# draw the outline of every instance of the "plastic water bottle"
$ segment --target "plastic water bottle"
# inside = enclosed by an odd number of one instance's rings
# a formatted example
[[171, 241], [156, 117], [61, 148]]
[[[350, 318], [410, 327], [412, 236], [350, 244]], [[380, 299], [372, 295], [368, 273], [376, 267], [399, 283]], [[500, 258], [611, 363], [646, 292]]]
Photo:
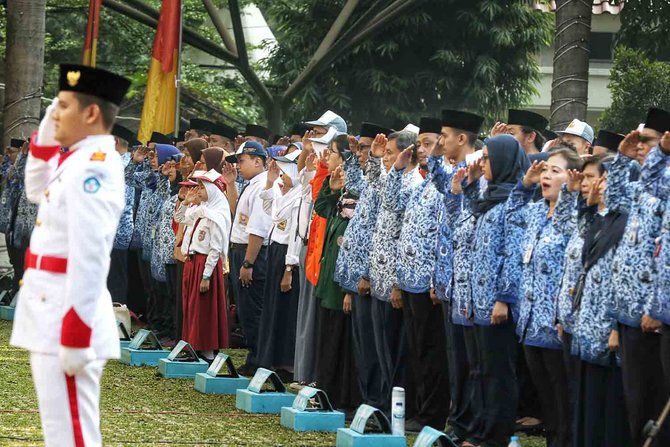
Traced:
[[393, 435], [404, 436], [405, 434], [405, 390], [401, 387], [394, 387], [392, 391], [392, 407], [391, 411], [392, 415], [392, 431]]
[[518, 436], [512, 436], [511, 439], [510, 444], [509, 442], [508, 447], [521, 447], [521, 444]]

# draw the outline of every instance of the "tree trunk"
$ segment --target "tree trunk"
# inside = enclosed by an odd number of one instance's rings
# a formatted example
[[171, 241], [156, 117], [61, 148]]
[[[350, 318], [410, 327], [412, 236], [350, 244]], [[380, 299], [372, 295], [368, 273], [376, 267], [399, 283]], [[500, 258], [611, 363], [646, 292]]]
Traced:
[[587, 111], [588, 97], [588, 77], [592, 7], [592, 0], [556, 0], [556, 31], [554, 45], [553, 78], [552, 87], [551, 115], [550, 124], [552, 130], [564, 129], [570, 121], [575, 118], [585, 120]]
[[7, 3], [7, 40], [5, 60], [6, 64], [4, 116], [4, 147], [8, 143], [10, 138], [28, 138], [37, 127], [39, 123], [43, 78], [45, 25], [46, 0], [12, 0]]

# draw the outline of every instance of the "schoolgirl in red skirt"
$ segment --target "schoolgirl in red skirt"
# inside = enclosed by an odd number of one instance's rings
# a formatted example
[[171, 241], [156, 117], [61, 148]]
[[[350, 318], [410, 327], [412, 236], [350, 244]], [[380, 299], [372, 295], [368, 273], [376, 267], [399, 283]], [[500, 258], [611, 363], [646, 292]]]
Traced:
[[183, 303], [182, 339], [188, 342], [204, 359], [212, 360], [217, 350], [228, 347], [227, 303], [224, 285], [223, 264], [227, 254], [231, 221], [229, 204], [224, 193], [225, 185], [220, 173], [212, 170], [195, 178], [199, 182], [199, 186], [190, 192], [185, 203], [188, 208], [179, 210], [177, 215], [187, 226], [181, 248], [186, 259], [182, 283]]

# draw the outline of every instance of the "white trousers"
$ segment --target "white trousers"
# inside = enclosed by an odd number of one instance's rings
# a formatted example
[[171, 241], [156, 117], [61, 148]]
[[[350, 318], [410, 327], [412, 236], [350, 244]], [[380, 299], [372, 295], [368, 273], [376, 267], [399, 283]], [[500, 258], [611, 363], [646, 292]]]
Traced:
[[38, 398], [41, 423], [46, 447], [94, 447], [102, 445], [99, 416], [100, 381], [105, 361], [100, 360], [92, 362], [79, 374], [71, 377], [66, 375], [60, 368], [58, 356], [35, 353], [31, 353], [30, 358], [33, 379]]

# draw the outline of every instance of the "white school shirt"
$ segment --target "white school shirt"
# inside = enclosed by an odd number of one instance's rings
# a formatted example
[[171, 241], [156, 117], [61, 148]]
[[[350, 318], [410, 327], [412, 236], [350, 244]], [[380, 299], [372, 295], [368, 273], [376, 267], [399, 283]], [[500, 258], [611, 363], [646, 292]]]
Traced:
[[286, 207], [279, 213], [276, 208], [276, 199], [282, 196], [276, 182], [271, 189], [261, 191], [260, 197], [263, 201], [263, 206], [264, 210], [268, 216], [272, 216], [273, 224], [270, 235], [271, 241], [280, 244], [288, 246], [285, 261], [285, 265], [295, 265], [299, 264], [299, 256], [303, 243], [297, 233], [298, 217], [300, 209], [301, 189], [292, 199], [292, 204], [286, 204]]
[[272, 223], [271, 219], [263, 209], [263, 201], [260, 196], [261, 193], [265, 187], [267, 176], [267, 172], [262, 172], [250, 180], [248, 185], [243, 190], [238, 198], [230, 239], [232, 243], [241, 244], [248, 244], [250, 234], [264, 238], [263, 246], [268, 244], [268, 237]]
[[[181, 251], [184, 256], [199, 254], [207, 255], [203, 276], [211, 276], [221, 256], [227, 256], [227, 235], [222, 232], [221, 228], [208, 218], [203, 217], [203, 208], [199, 206], [192, 206], [187, 208], [182, 206], [177, 212], [175, 220], [179, 222], [187, 225], [181, 247]], [[224, 253], [222, 253], [213, 247], [224, 247]]]

